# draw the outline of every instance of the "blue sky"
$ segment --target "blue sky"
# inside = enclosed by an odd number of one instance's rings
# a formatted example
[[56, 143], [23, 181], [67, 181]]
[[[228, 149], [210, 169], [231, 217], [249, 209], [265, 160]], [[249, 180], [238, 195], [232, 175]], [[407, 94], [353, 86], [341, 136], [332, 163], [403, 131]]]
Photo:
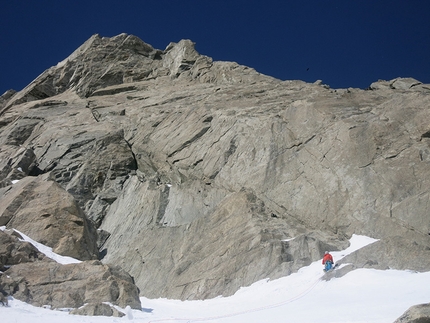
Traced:
[[216, 60], [234, 61], [253, 68], [260, 72], [283, 80], [296, 79], [313, 82], [319, 79], [333, 88], [359, 87], [365, 88], [378, 79], [388, 80], [397, 77], [413, 77], [425, 83], [430, 83], [430, 0], [387, 0], [305, 0], [301, 1], [275, 0], [256, 1], [252, 0], [154, 0], [150, 1], [140, 0], [106, 1], [16, 0], [3, 3], [0, 12], [0, 94], [11, 88], [19, 91], [46, 69], [67, 57], [74, 50], [95, 33], [108, 37], [123, 33], [134, 34], [157, 49], [163, 49], [171, 42], [187, 39], [194, 41], [199, 52]]

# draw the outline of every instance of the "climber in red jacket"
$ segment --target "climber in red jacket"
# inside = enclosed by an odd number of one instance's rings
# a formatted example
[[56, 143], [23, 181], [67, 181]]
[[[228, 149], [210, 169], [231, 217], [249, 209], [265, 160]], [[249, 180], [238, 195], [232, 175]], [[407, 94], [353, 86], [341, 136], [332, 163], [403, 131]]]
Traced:
[[325, 265], [324, 271], [326, 271], [326, 272], [333, 268], [334, 263], [332, 255], [327, 251], [326, 251], [324, 256], [322, 260], [322, 264]]

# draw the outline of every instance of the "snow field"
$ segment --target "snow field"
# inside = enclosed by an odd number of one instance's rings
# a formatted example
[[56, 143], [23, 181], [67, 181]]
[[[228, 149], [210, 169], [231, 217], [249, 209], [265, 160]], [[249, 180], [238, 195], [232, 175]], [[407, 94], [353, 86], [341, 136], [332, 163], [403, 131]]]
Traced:
[[[0, 315], [4, 323], [15, 322], [50, 323], [58, 322], [75, 323], [141, 322], [143, 323], [156, 322], [164, 323], [185, 322], [242, 323], [289, 323], [345, 323], [349, 322], [362, 323], [391, 323], [412, 305], [430, 302], [430, 272], [418, 273], [410, 271], [363, 269], [355, 270], [340, 278], [331, 279], [327, 282], [320, 279], [323, 274], [321, 261], [317, 261], [301, 269], [297, 273], [275, 280], [261, 280], [248, 287], [241, 288], [236, 294], [230, 297], [222, 297], [201, 301], [184, 301], [164, 299], [150, 299], [142, 297], [142, 311], [133, 310], [122, 318], [73, 316], [65, 312], [34, 307], [14, 299], [10, 299], [8, 307], [0, 307]], [[351, 246], [345, 250], [338, 252], [332, 252], [335, 262], [350, 253], [376, 241], [367, 237], [354, 235], [350, 240]], [[51, 249], [39, 245], [40, 248], [55, 259], [58, 255], [53, 254]], [[71, 259], [56, 259], [67, 263]], [[23, 238], [33, 243], [29, 237]], [[126, 310], [118, 308], [126, 314]]]

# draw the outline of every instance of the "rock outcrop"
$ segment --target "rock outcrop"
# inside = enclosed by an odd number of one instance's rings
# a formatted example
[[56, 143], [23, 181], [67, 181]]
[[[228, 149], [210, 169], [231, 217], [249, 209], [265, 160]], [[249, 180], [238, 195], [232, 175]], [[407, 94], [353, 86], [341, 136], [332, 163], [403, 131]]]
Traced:
[[[143, 296], [197, 299], [233, 294], [238, 288], [264, 278], [275, 278], [288, 274], [321, 257], [324, 251], [343, 249], [352, 234], [364, 234], [381, 240], [367, 248], [373, 252], [361, 251], [350, 256], [358, 267], [430, 270], [430, 262], [413, 259], [430, 259], [430, 222], [427, 210], [430, 183], [430, 86], [408, 77], [372, 83], [368, 89], [332, 89], [320, 82], [282, 81], [261, 74], [250, 68], [229, 62], [217, 62], [197, 52], [189, 39], [169, 44], [165, 50], [158, 50], [133, 36], [122, 34], [111, 38], [92, 37], [65, 60], [47, 70], [20, 92], [2, 96], [0, 116], [0, 184], [0, 224], [10, 228], [18, 226], [22, 232], [53, 247], [59, 253], [93, 260], [99, 247], [103, 263], [119, 265], [134, 277]], [[68, 227], [60, 238], [55, 228]]]
[[87, 303], [108, 302], [124, 308], [128, 305], [135, 309], [141, 309], [138, 290], [130, 276], [119, 268], [108, 266], [96, 261], [89, 261], [73, 264], [62, 265], [52, 261], [40, 261], [29, 264], [18, 264], [10, 267], [1, 278], [0, 283], [8, 294], [16, 298], [37, 306], [49, 305], [53, 308], [78, 308]]
[[[37, 306], [49, 306], [53, 308], [79, 308], [88, 303], [94, 303], [109, 302], [123, 308], [127, 306], [136, 309], [141, 309], [138, 289], [134, 283], [133, 278], [119, 267], [105, 265], [96, 260], [63, 265], [52, 260], [41, 253], [31, 244], [21, 240], [19, 234], [15, 232], [6, 233], [0, 230], [0, 293], [3, 297], [2, 301], [7, 303], [7, 296], [11, 296]], [[115, 315], [115, 311], [104, 311], [105, 314]], [[92, 312], [86, 311], [88, 315]]]

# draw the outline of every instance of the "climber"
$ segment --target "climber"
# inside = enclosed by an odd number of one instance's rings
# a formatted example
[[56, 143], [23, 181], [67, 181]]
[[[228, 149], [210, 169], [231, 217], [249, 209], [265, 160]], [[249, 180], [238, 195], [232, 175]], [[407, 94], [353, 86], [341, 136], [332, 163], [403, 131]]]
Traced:
[[326, 251], [324, 256], [322, 260], [322, 264], [325, 265], [324, 271], [326, 272], [333, 268], [334, 263], [332, 255], [327, 251]]

